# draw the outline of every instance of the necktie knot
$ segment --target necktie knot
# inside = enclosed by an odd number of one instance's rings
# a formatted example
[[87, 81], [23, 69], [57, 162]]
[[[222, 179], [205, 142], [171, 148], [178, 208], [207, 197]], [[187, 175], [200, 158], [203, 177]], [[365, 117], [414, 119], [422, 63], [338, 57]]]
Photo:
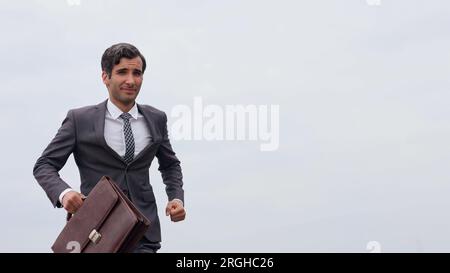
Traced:
[[122, 119], [127, 121], [132, 118], [131, 114], [127, 113], [122, 113], [120, 116]]

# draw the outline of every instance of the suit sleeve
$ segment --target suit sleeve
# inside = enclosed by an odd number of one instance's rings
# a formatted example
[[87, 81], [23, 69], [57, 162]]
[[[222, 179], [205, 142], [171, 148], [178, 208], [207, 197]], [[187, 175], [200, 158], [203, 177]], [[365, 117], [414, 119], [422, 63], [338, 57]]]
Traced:
[[159, 166], [158, 170], [160, 171], [162, 176], [163, 182], [166, 186], [166, 192], [169, 200], [178, 199], [184, 202], [184, 191], [182, 187], [183, 183], [182, 179], [183, 179], [181, 167], [180, 162], [176, 156], [172, 148], [168, 137], [167, 124], [167, 117], [164, 112], [164, 116], [160, 125], [163, 133], [163, 138], [162, 142], [157, 151], [156, 156], [158, 158]]
[[33, 169], [33, 175], [37, 181], [44, 190], [52, 203], [56, 207], [61, 207], [61, 204], [58, 199], [60, 194], [65, 190], [70, 187], [67, 183], [60, 178], [59, 171], [65, 164], [68, 158], [75, 148], [76, 140], [76, 131], [73, 111], [71, 109], [63, 121], [56, 135], [38, 159]]

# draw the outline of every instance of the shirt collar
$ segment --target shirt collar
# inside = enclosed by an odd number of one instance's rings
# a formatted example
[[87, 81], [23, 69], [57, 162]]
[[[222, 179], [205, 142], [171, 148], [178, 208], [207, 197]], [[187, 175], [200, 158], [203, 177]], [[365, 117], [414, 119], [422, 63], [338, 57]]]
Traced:
[[[108, 99], [107, 105], [107, 109], [113, 119], [118, 119], [123, 112], [113, 103]], [[128, 113], [135, 119], [137, 119], [138, 116], [138, 112], [137, 103], [134, 103], [133, 107], [130, 109]]]

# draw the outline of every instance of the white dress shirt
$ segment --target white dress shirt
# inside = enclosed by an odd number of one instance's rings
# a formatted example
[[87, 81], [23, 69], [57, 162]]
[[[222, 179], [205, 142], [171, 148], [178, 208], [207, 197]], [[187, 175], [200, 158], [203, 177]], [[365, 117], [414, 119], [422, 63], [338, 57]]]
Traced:
[[[105, 116], [104, 138], [108, 146], [110, 146], [116, 153], [122, 157], [125, 155], [126, 148], [123, 130], [123, 119], [119, 117], [123, 112], [114, 104], [108, 99], [107, 104], [107, 110]], [[128, 112], [132, 117], [130, 122], [135, 144], [135, 150], [134, 155], [135, 157], [150, 143], [151, 137], [147, 124], [143, 115], [138, 110], [136, 102]], [[74, 189], [68, 188], [59, 195], [59, 200], [62, 205], [62, 199], [65, 194]], [[183, 203], [180, 199], [174, 199], [182, 203]]]
[[[107, 109], [105, 117], [104, 137], [108, 145], [118, 154], [122, 157], [125, 155], [126, 148], [123, 130], [124, 123], [123, 120], [120, 116], [123, 112], [108, 99], [107, 105]], [[147, 124], [143, 115], [138, 112], [137, 104], [135, 103], [128, 113], [133, 117], [130, 120], [131, 127], [135, 144], [135, 149], [134, 156], [138, 155], [149, 143], [151, 138]]]

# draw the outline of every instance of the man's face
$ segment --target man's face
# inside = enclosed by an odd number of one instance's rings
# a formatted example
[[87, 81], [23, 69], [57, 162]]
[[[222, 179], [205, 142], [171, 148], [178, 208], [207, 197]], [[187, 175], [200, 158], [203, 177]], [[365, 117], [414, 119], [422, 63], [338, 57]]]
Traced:
[[102, 77], [103, 81], [107, 87], [109, 92], [109, 96], [111, 100], [117, 104], [125, 106], [133, 104], [140, 90], [142, 83], [143, 79], [142, 66], [142, 61], [140, 57], [136, 57], [132, 59], [121, 58], [119, 64], [115, 65], [112, 70], [110, 79], [105, 71], [102, 72]]

